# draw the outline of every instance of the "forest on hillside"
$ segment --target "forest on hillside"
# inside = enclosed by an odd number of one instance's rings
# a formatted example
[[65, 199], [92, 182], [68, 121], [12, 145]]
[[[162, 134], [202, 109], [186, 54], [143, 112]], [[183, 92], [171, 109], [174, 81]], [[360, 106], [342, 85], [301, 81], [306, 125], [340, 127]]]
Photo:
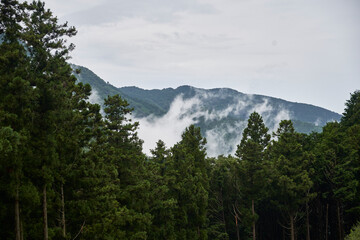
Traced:
[[260, 114], [253, 112], [249, 118], [234, 156], [206, 157], [206, 139], [201, 135], [200, 128], [190, 125], [184, 130], [180, 141], [173, 146], [167, 146], [160, 139], [149, 157], [142, 152], [142, 141], [137, 135], [138, 123], [131, 120], [132, 110], [126, 100], [117, 95], [106, 97], [102, 116], [99, 104], [91, 104], [88, 100], [91, 93], [91, 85], [78, 83], [68, 62], [74, 46], [65, 41], [76, 34], [76, 28], [60, 23], [42, 1], [24, 2], [20, 3], [15, 0], [1, 0], [0, 11], [0, 239], [28, 239], [149, 239], [202, 239], [226, 240], [263, 239], [305, 239], [309, 240], [358, 239], [360, 227], [360, 90], [354, 91], [347, 100], [341, 122], [327, 122], [321, 133], [301, 134], [296, 132], [290, 119], [281, 121], [276, 132], [270, 133]]

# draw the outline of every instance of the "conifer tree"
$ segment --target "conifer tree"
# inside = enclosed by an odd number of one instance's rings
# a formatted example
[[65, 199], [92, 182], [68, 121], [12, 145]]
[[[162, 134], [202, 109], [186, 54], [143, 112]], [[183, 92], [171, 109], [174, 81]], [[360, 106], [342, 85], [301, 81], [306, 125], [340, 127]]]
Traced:
[[335, 227], [337, 235], [338, 239], [344, 239], [344, 228], [343, 224], [344, 220], [344, 206], [355, 200], [357, 191], [356, 190], [359, 183], [355, 176], [358, 168], [353, 160], [356, 155], [350, 156], [357, 151], [351, 150], [352, 148], [351, 144], [346, 144], [354, 141], [349, 142], [345, 139], [349, 139], [346, 135], [339, 123], [334, 122], [332, 123], [328, 123], [323, 129], [321, 140], [316, 147], [317, 155], [316, 161], [318, 175], [321, 176], [320, 182], [322, 185], [322, 192], [327, 204], [335, 203], [334, 209], [336, 218], [337, 226]]
[[[4, 134], [2, 140], [6, 143], [12, 143], [2, 157], [1, 166], [2, 172], [1, 176], [2, 186], [3, 206], [7, 206], [3, 213], [8, 213], [8, 216], [4, 215], [3, 222], [9, 222], [4, 219], [15, 219], [10, 223], [14, 223], [15, 227], [11, 227], [6, 229], [15, 229], [14, 238], [18, 239], [22, 238], [23, 234], [21, 227], [24, 217], [21, 213], [22, 201], [26, 201], [30, 200], [26, 196], [32, 195], [33, 188], [26, 177], [24, 170], [24, 162], [29, 151], [29, 131], [33, 116], [33, 103], [36, 97], [36, 94], [29, 81], [29, 72], [30, 60], [26, 53], [24, 47], [19, 41], [22, 30], [22, 6], [16, 1], [1, 1], [0, 6], [0, 112], [0, 128]], [[6, 238], [7, 234], [11, 236], [13, 232], [2, 232], [1, 235]], [[12, 214], [7, 211], [11, 209], [16, 209]], [[11, 205], [4, 204], [10, 200]], [[10, 135], [12, 140], [7, 140]], [[32, 194], [26, 194], [24, 190], [28, 192]]]
[[166, 148], [165, 143], [160, 139], [156, 144], [155, 149], [151, 150], [152, 157], [149, 160], [146, 165], [147, 178], [151, 183], [149, 199], [148, 199], [150, 206], [150, 213], [152, 216], [152, 222], [151, 229], [149, 232], [149, 239], [175, 239], [175, 217], [176, 200], [171, 196], [169, 187], [170, 183], [174, 181], [174, 178], [169, 170], [169, 167], [171, 159], [171, 154], [170, 150]]
[[209, 205], [208, 209], [209, 227], [208, 233], [209, 239], [227, 240], [228, 239], [238, 239], [240, 236], [240, 221], [242, 221], [243, 213], [242, 208], [240, 212], [239, 199], [240, 193], [238, 187], [239, 183], [238, 168], [238, 162], [235, 157], [230, 156], [226, 157], [221, 155], [214, 159], [209, 159], [211, 167], [209, 179], [210, 186], [209, 189]]
[[252, 236], [254, 240], [256, 239], [256, 224], [255, 201], [259, 200], [263, 193], [264, 179], [264, 165], [263, 161], [264, 156], [264, 152], [270, 140], [270, 134], [268, 134], [268, 129], [263, 122], [262, 117], [257, 112], [253, 112], [249, 117], [247, 127], [244, 129], [242, 139], [240, 143], [237, 147], [236, 156], [239, 158], [241, 186], [247, 198], [251, 201], [252, 223]]
[[[100, 115], [99, 108], [93, 108], [92, 104], [87, 102], [91, 89], [90, 85], [79, 84], [70, 84], [67, 91], [72, 95], [63, 101], [66, 101], [66, 107], [62, 110], [61, 115], [57, 116], [58, 131], [56, 133], [56, 150], [59, 160], [58, 170], [54, 174], [55, 179], [54, 186], [54, 190], [58, 193], [55, 200], [56, 202], [56, 207], [59, 213], [57, 217], [59, 219], [58, 224], [59, 231], [60, 231], [63, 238], [68, 237], [66, 223], [67, 200], [73, 200], [71, 196], [76, 184], [72, 185], [69, 184], [74, 176], [74, 170], [80, 165], [81, 161], [85, 154], [84, 151], [85, 148], [89, 149], [90, 141], [92, 141], [95, 136], [93, 124], [96, 120], [89, 116], [89, 112], [95, 115]], [[101, 116], [98, 116], [98, 123]], [[91, 108], [95, 109], [91, 112]], [[93, 133], [90, 136], [89, 132]]]
[[133, 123], [129, 117], [132, 110], [127, 102], [118, 95], [106, 98], [104, 102], [105, 106], [104, 110], [105, 114], [105, 126], [106, 130], [105, 135], [107, 144], [106, 151], [106, 155], [107, 160], [114, 165], [118, 175], [118, 179], [119, 183], [117, 187], [116, 199], [119, 204], [114, 215], [113, 229], [116, 229], [117, 235], [124, 239], [146, 239], [148, 230], [151, 223], [151, 216], [149, 213], [149, 205], [147, 201], [149, 192], [150, 183], [145, 177], [145, 157], [142, 151], [142, 142], [137, 135], [138, 122]]
[[345, 127], [349, 127], [354, 125], [356, 124], [360, 124], [360, 90], [358, 90], [351, 94], [350, 99], [346, 101], [345, 106], [346, 106], [344, 111], [343, 116], [341, 120], [341, 125]]
[[[77, 33], [75, 29], [64, 24], [58, 24], [57, 18], [53, 16], [50, 10], [45, 9], [45, 3], [38, 1], [20, 3], [11, 1], [1, 1], [1, 32], [3, 40], [1, 47], [4, 51], [12, 52], [14, 58], [17, 53], [16, 61], [4, 61], [4, 64], [12, 64], [0, 69], [10, 72], [4, 80], [5, 87], [1, 90], [8, 90], [7, 97], [4, 102], [9, 103], [10, 98], [14, 99], [14, 103], [20, 106], [19, 110], [25, 111], [25, 115], [19, 116], [19, 120], [27, 124], [22, 126], [27, 140], [21, 142], [28, 143], [26, 147], [27, 151], [22, 153], [22, 164], [25, 171], [23, 175], [27, 175], [29, 179], [25, 181], [40, 187], [42, 195], [43, 239], [49, 239], [49, 232], [53, 236], [55, 228], [49, 230], [48, 212], [50, 206], [54, 207], [54, 193], [51, 189], [55, 179], [63, 178], [54, 170], [62, 166], [59, 157], [58, 145], [71, 139], [60, 138], [60, 132], [65, 133], [68, 128], [63, 129], [65, 121], [70, 121], [72, 111], [70, 102], [75, 81], [70, 67], [66, 62], [69, 53], [73, 48], [72, 44], [66, 45], [65, 37], [70, 37]], [[51, 211], [51, 224], [54, 228], [53, 210]], [[24, 229], [35, 229], [24, 223]], [[12, 55], [6, 54], [9, 60]], [[48, 202], [48, 195], [52, 197]], [[11, 87], [14, 91], [9, 91]], [[63, 142], [57, 141], [63, 139]]]
[[85, 128], [80, 136], [78, 135], [81, 148], [79, 155], [74, 158], [72, 163], [67, 167], [71, 169], [66, 176], [66, 183], [69, 187], [66, 192], [67, 200], [67, 216], [71, 220], [71, 224], [66, 228], [68, 233], [67, 237], [84, 239], [95, 238], [110, 238], [114, 237], [114, 230], [112, 227], [111, 220], [117, 206], [116, 196], [117, 186], [117, 172], [114, 165], [106, 157], [106, 150], [107, 144], [104, 129], [104, 123], [100, 111], [100, 106], [96, 104], [95, 105], [82, 101], [77, 108], [81, 109], [77, 124]]
[[293, 125], [291, 120], [284, 120], [280, 122], [277, 132], [274, 134], [277, 140], [273, 140], [269, 148], [270, 159], [272, 162], [272, 181], [273, 186], [272, 193], [273, 199], [272, 201], [275, 205], [288, 220], [288, 225], [290, 232], [291, 239], [295, 240], [296, 236], [296, 217], [299, 212], [301, 207], [315, 196], [309, 192], [313, 184], [310, 178], [308, 168], [310, 158], [308, 154], [303, 151], [301, 143], [301, 135], [295, 132]]
[[181, 141], [174, 145], [172, 149], [173, 159], [172, 168], [176, 177], [174, 184], [171, 188], [173, 196], [177, 200], [178, 206], [176, 213], [176, 224], [175, 228], [177, 239], [207, 239], [206, 223], [207, 219], [208, 183], [206, 154], [205, 149], [206, 139], [201, 136], [200, 129], [191, 124], [183, 133]]

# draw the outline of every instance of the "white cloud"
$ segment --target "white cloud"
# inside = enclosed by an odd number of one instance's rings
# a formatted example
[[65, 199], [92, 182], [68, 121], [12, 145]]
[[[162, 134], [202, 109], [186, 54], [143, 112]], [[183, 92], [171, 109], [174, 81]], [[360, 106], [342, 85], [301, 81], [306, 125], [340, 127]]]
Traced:
[[181, 134], [189, 125], [197, 123], [196, 119], [200, 114], [194, 110], [198, 108], [199, 104], [199, 99], [195, 98], [184, 100], [182, 95], [178, 95], [174, 100], [171, 105], [169, 110], [164, 116], [158, 117], [152, 115], [146, 118], [134, 119], [140, 123], [139, 131], [139, 137], [145, 141], [143, 147], [146, 154], [150, 154], [150, 149], [154, 149], [156, 145], [156, 142], [160, 139], [164, 141], [168, 146], [172, 146], [176, 143], [181, 140]]
[[[237, 147], [236, 146], [240, 143], [242, 136], [242, 132], [248, 122], [244, 121], [237, 121], [234, 126], [228, 125], [221, 125], [207, 131], [206, 130], [205, 136], [207, 140], [207, 152], [208, 156], [212, 157], [216, 157], [222, 154], [225, 155], [231, 154], [234, 155], [236, 151]], [[233, 138], [228, 135], [232, 133], [237, 133]]]
[[269, 127], [269, 133], [276, 131], [280, 122], [283, 120], [287, 120], [291, 119], [291, 112], [284, 107], [280, 105], [275, 110], [273, 106], [269, 104], [269, 99], [267, 98], [263, 98], [263, 102], [255, 105], [251, 111], [249, 112], [253, 112], [255, 111], [261, 115], [266, 126]]
[[[176, 143], [181, 140], [181, 135], [185, 128], [192, 124], [198, 124], [203, 118], [204, 124], [213, 123], [215, 120], [217, 123], [213, 128], [208, 128], [204, 134], [207, 140], [207, 155], [213, 157], [222, 154], [234, 154], [236, 150], [236, 146], [241, 140], [243, 130], [246, 126], [248, 117], [254, 110], [263, 116], [264, 123], [270, 128], [269, 134], [276, 129], [280, 121], [286, 119], [290, 119], [290, 112], [281, 106], [275, 109], [269, 104], [267, 97], [263, 99], [257, 104], [254, 103], [254, 98], [246, 96], [233, 95], [226, 93], [226, 89], [213, 93], [206, 93], [198, 89], [194, 97], [184, 99], [182, 94], [178, 95], [171, 104], [169, 111], [164, 115], [159, 117], [152, 115], [144, 118], [134, 119], [140, 123], [139, 131], [139, 137], [145, 141], [143, 146], [145, 154], [150, 154], [150, 149], [154, 149], [157, 141], [161, 138], [168, 146], [172, 146]], [[229, 104], [226, 108], [217, 109], [209, 104], [208, 102], [217, 101], [222, 98], [228, 97]], [[226, 118], [231, 114], [239, 119], [232, 122], [221, 122], [222, 119]], [[238, 118], [245, 115], [244, 119]]]
[[92, 88], [91, 92], [91, 96], [90, 94], [88, 101], [93, 104], [100, 104], [102, 101], [103, 103], [103, 101], [95, 88]]

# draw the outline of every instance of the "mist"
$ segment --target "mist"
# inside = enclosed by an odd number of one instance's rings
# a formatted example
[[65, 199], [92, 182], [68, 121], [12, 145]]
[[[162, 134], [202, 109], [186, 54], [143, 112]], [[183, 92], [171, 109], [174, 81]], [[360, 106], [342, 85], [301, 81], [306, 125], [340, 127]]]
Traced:
[[181, 94], [176, 97], [171, 104], [167, 113], [162, 116], [151, 115], [143, 118], [134, 118], [134, 121], [138, 121], [140, 124], [138, 132], [139, 137], [144, 141], [143, 147], [145, 154], [150, 155], [150, 149], [154, 149], [158, 140], [161, 139], [166, 143], [167, 147], [171, 147], [181, 140], [181, 134], [189, 125], [194, 124], [201, 127], [203, 136], [207, 139], [206, 149], [208, 157], [215, 157], [222, 154], [223, 155], [234, 154], [237, 146], [240, 142], [243, 130], [247, 125], [247, 121], [250, 114], [255, 111], [262, 115], [265, 124], [269, 129], [270, 134], [277, 129], [279, 122], [282, 120], [291, 118], [291, 112], [282, 106], [272, 106], [266, 97], [262, 98], [260, 102], [253, 99], [252, 95], [236, 96], [231, 96], [231, 102], [226, 106], [219, 107], [210, 104], [214, 101], [217, 101], [222, 98], [229, 98], [230, 95], [226, 93], [226, 89], [217, 93], [206, 93], [198, 89], [194, 97], [186, 98]]

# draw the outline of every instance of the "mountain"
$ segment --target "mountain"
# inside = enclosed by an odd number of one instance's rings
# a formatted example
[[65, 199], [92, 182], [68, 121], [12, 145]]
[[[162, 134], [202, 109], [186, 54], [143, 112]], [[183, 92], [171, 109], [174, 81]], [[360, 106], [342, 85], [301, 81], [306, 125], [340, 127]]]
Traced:
[[[80, 74], [75, 74], [79, 81], [90, 84], [94, 91], [92, 100], [101, 104], [103, 99], [110, 95], [118, 94], [127, 100], [134, 109], [133, 116], [136, 120], [140, 122], [140, 138], [142, 125], [155, 129], [155, 126], [159, 127], [158, 131], [164, 130], [171, 135], [171, 132], [179, 132], [178, 130], [168, 131], [165, 128], [165, 124], [169, 128], [181, 127], [186, 128], [186, 124], [195, 124], [201, 127], [202, 133], [208, 140], [208, 151], [209, 155], [233, 153], [241, 138], [241, 133], [247, 123], [247, 118], [253, 111], [257, 111], [263, 118], [265, 123], [271, 131], [275, 130], [279, 122], [284, 119], [291, 119], [294, 123], [294, 127], [298, 132], [307, 133], [314, 131], [321, 131], [321, 128], [329, 121], [340, 121], [341, 115], [323, 108], [307, 104], [292, 102], [268, 96], [248, 94], [243, 93], [228, 88], [202, 89], [189, 86], [181, 86], [175, 89], [171, 88], [161, 89], [147, 90], [136, 87], [125, 87], [117, 88], [106, 82], [100, 78], [90, 70], [84, 67], [74, 65], [71, 67], [80, 69]], [[169, 136], [164, 135], [157, 138], [166, 138]], [[143, 138], [148, 138], [144, 134]], [[155, 125], [161, 122], [161, 125]]]

